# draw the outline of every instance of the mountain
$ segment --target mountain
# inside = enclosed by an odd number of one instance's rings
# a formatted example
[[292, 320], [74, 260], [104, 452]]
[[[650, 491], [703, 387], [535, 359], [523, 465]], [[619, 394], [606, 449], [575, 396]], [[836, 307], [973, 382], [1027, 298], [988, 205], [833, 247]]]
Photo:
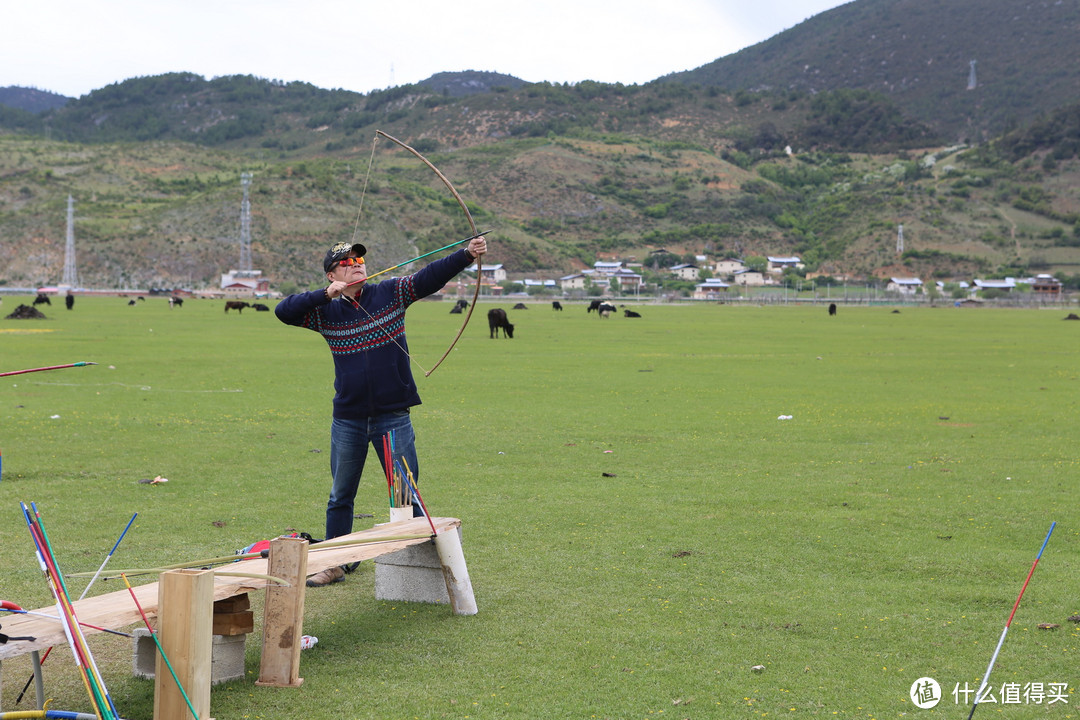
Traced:
[[72, 99], [50, 91], [14, 86], [0, 88], [0, 106], [3, 106], [32, 113], [40, 113], [61, 107]]
[[456, 98], [484, 93], [509, 90], [517, 90], [527, 83], [519, 78], [509, 75], [491, 72], [464, 71], [451, 73], [450, 72], [438, 73], [418, 83], [419, 86], [427, 88], [438, 94]]
[[667, 75], [659, 83], [697, 83], [727, 90], [823, 92], [846, 88], [883, 93], [912, 118], [930, 126], [952, 142], [975, 141], [993, 137], [1065, 104], [1080, 99], [1080, 65], [1077, 61], [1077, 39], [1080, 28], [1080, 0], [981, 0], [972, 3], [949, 0], [858, 0], [821, 13], [761, 43], [689, 71]]

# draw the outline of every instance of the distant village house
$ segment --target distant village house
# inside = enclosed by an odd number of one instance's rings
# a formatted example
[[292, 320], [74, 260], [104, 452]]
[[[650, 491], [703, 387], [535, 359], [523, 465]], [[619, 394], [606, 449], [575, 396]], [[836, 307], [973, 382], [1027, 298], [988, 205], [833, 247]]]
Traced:
[[221, 275], [220, 289], [227, 295], [244, 296], [262, 295], [269, 292], [269, 280], [262, 276], [262, 270], [252, 270], [248, 271], [230, 270], [229, 272]]
[[973, 283], [978, 291], [989, 290], [996, 290], [1008, 293], [1012, 291], [1016, 286], [1016, 282], [1014, 278], [1008, 277], [1004, 279], [992, 280], [973, 279]]
[[693, 264], [680, 264], [670, 268], [671, 273], [680, 280], [693, 281], [698, 280], [700, 275], [700, 270], [698, 266]]
[[728, 258], [716, 262], [714, 270], [715, 275], [722, 277], [730, 277], [739, 272], [746, 269], [746, 265], [740, 260], [732, 258]]
[[[502, 264], [496, 264], [494, 265], [482, 265], [482, 280], [484, 284], [497, 285], [501, 285], [507, 278], [507, 272]], [[465, 272], [475, 275], [477, 268], [476, 263], [465, 269]]]
[[767, 256], [767, 272], [776, 274], [782, 273], [784, 269], [790, 268], [793, 269], [802, 269], [805, 267], [800, 258], [794, 256], [786, 257], [779, 257]]
[[702, 300], [716, 300], [726, 295], [730, 285], [719, 278], [709, 278], [702, 282], [697, 284], [692, 298]]
[[892, 277], [886, 288], [886, 292], [895, 292], [904, 295], [912, 296], [918, 294], [921, 290], [923, 286], [921, 279], [915, 278], [900, 278]]
[[766, 280], [765, 274], [759, 271], [750, 269], [745, 269], [734, 273], [734, 280], [735, 284], [745, 286], [762, 286], [772, 282]]

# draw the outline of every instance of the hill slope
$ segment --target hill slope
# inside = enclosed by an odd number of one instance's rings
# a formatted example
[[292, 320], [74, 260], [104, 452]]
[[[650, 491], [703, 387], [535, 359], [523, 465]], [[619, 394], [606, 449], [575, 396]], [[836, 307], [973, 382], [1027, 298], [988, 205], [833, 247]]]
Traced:
[[[514, 276], [556, 278], [588, 266], [599, 257], [643, 261], [660, 247], [672, 253], [669, 265], [687, 254], [752, 256], [799, 254], [812, 270], [861, 279], [905, 275], [947, 279], [1047, 271], [1080, 279], [1080, 160], [1074, 152], [1077, 109], [1055, 122], [977, 149], [882, 155], [822, 153], [748, 155], [628, 135], [512, 139], [427, 155], [455, 183], [482, 229], [492, 229], [490, 263], [504, 263]], [[117, 287], [179, 286], [210, 287], [239, 259], [240, 172], [252, 172], [253, 262], [277, 282], [304, 286], [320, 280], [318, 261], [328, 244], [357, 235], [370, 247], [372, 267], [385, 267], [467, 235], [468, 229], [454, 200], [421, 162], [383, 140], [369, 172], [366, 159], [353, 156], [270, 160], [182, 143], [76, 144], [0, 135], [0, 286], [57, 283], [63, 264], [66, 197], [75, 196], [79, 272], [83, 285]], [[897, 225], [904, 225], [907, 254], [895, 255]]]
[[[1080, 19], [1080, 0], [1017, 3], [1013, 0], [981, 0], [977, 3], [959, 3], [952, 0], [857, 0], [820, 14], [761, 43], [690, 71], [668, 75], [661, 82], [691, 82], [735, 90], [765, 88], [814, 92], [850, 88], [885, 93], [911, 116], [945, 134], [952, 141], [977, 141], [995, 136], [1061, 105], [1080, 99], [1080, 64], [1075, 62]], [[976, 85], [969, 89], [971, 61], [975, 61]]]

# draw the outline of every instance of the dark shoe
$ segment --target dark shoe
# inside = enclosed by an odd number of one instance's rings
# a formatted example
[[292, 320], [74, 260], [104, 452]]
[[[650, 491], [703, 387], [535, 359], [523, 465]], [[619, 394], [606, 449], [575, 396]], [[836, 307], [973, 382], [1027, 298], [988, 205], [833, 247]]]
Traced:
[[334, 566], [308, 577], [306, 584], [307, 587], [320, 587], [342, 581], [345, 577], [345, 571], [339, 566]]

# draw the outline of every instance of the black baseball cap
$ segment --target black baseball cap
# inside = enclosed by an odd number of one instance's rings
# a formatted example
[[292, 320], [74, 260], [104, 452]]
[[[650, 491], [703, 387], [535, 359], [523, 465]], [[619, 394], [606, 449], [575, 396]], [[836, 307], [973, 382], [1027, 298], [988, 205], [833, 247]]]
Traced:
[[363, 257], [366, 253], [366, 248], [363, 244], [355, 243], [341, 242], [336, 244], [328, 250], [324, 258], [324, 272], [330, 272], [334, 265], [347, 256], [355, 252], [357, 257]]

